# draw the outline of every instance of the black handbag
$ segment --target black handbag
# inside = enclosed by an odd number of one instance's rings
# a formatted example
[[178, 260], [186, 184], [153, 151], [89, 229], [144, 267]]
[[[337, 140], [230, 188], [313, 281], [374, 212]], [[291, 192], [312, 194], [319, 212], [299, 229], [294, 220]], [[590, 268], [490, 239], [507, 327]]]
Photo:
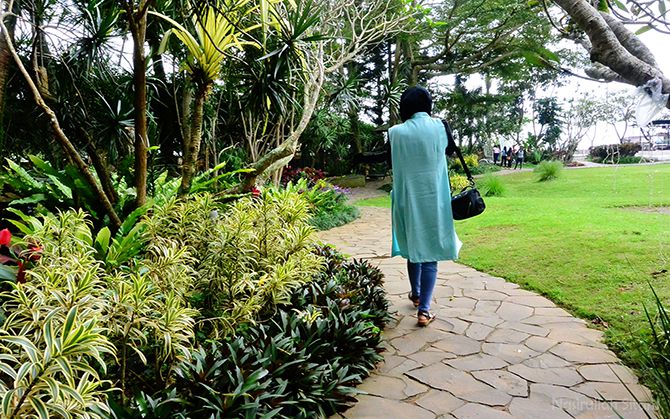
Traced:
[[455, 143], [451, 130], [447, 121], [443, 120], [443, 123], [447, 132], [449, 144], [447, 152], [451, 150], [455, 151], [459, 158], [462, 166], [466, 174], [469, 184], [456, 195], [452, 197], [451, 201], [453, 217], [454, 220], [461, 220], [473, 217], [483, 213], [486, 207], [484, 201], [476, 187], [474, 180], [464, 159], [460, 149]]

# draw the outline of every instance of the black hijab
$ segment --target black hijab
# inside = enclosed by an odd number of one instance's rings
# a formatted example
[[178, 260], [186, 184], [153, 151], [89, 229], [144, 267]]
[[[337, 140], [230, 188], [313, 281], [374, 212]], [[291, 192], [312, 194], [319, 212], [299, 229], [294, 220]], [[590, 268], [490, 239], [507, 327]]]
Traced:
[[415, 86], [409, 88], [403, 92], [400, 100], [399, 109], [401, 120], [404, 122], [412, 117], [416, 112], [425, 112], [430, 115], [432, 111], [432, 98], [430, 93], [424, 88], [420, 86]]

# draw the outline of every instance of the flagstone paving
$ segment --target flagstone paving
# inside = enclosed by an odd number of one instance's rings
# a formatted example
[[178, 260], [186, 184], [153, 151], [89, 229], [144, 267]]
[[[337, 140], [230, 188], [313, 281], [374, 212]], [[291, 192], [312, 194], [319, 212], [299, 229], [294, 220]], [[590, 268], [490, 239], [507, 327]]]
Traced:
[[393, 320], [385, 331], [385, 361], [358, 387], [366, 393], [358, 397], [359, 402], [339, 416], [348, 419], [377, 418], [459, 418], [517, 418], [540, 419], [569, 418], [589, 419], [646, 418], [643, 408], [654, 415], [650, 393], [601, 341], [602, 332], [588, 328], [585, 321], [575, 318], [545, 298], [506, 281], [453, 262], [440, 262], [432, 309], [438, 316], [427, 328], [416, 327], [416, 312], [406, 295], [409, 289], [404, 258], [390, 258], [390, 210], [381, 208], [362, 207], [360, 219], [348, 225], [320, 233], [320, 238], [354, 258], [366, 258], [384, 272]]

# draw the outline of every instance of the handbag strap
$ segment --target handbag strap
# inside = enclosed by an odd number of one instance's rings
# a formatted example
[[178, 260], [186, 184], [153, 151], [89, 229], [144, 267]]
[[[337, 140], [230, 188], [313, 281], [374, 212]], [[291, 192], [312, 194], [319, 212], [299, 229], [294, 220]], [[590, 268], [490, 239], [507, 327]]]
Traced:
[[442, 122], [445, 128], [447, 133], [448, 141], [452, 142], [455, 151], [460, 160], [462, 166], [469, 181], [471, 185], [474, 185], [474, 179], [465, 161], [460, 148], [456, 144], [450, 127], [447, 121], [443, 118]]

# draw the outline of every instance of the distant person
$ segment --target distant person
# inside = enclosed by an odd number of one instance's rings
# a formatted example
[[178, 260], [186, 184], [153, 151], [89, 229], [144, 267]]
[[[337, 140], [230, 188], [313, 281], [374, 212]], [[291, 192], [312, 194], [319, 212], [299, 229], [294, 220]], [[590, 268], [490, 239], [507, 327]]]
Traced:
[[508, 151], [506, 146], [504, 146], [501, 152], [501, 167], [505, 167], [507, 158], [507, 155]]
[[432, 118], [432, 97], [424, 87], [415, 86], [408, 89], [401, 96], [399, 110], [402, 123], [389, 129], [388, 133], [391, 149], [393, 173], [392, 216], [393, 256], [399, 255], [406, 259], [411, 290], [408, 296], [417, 309], [417, 326], [427, 326], [436, 316], [429, 311], [437, 276], [438, 260], [455, 260], [462, 245], [455, 232], [451, 203], [449, 176], [445, 151], [454, 140], [440, 119]]
[[512, 163], [514, 156], [514, 151], [512, 147], [510, 147], [508, 148], [506, 164], [507, 168], [512, 168]]
[[524, 151], [522, 147], [520, 147], [517, 152], [516, 155], [515, 164], [514, 169], [518, 169], [516, 168], [522, 169], [524, 158]]
[[501, 152], [499, 145], [495, 145], [493, 148], [493, 159], [494, 165], [497, 165], [498, 160], [500, 157], [500, 150]]

